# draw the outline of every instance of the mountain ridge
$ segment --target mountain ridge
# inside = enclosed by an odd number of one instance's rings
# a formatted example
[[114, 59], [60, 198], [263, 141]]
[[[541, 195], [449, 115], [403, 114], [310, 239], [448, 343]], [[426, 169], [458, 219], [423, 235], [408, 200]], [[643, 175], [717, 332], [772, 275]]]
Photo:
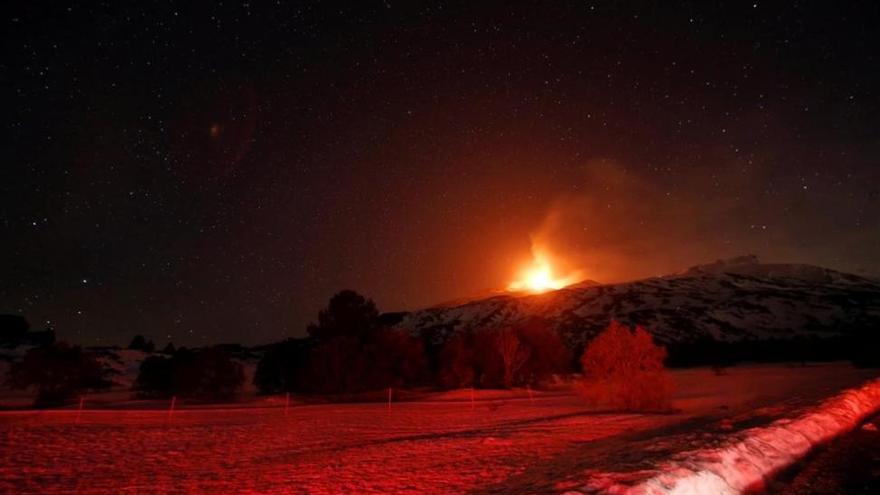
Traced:
[[851, 335], [880, 325], [880, 281], [813, 265], [778, 263], [761, 263], [755, 255], [747, 255], [695, 266], [676, 274], [610, 284], [579, 284], [539, 294], [504, 293], [455, 305], [439, 306], [400, 314], [395, 326], [426, 337], [433, 342], [442, 342], [455, 332], [517, 325], [536, 320], [556, 329], [573, 347], [582, 345], [614, 319], [630, 325], [642, 325], [662, 343], [683, 343], [709, 339], [721, 342], [776, 339], [837, 337]]

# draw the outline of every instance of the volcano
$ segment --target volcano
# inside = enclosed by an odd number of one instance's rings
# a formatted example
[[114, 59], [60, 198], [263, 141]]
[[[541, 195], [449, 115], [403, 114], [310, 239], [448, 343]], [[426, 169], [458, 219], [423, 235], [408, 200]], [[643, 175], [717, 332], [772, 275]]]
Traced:
[[582, 283], [539, 294], [507, 293], [469, 300], [458, 305], [448, 304], [398, 315], [396, 325], [435, 342], [442, 342], [455, 332], [477, 331], [538, 321], [557, 330], [575, 349], [587, 342], [613, 319], [631, 325], [642, 325], [662, 344], [677, 344], [707, 341], [725, 343], [799, 339], [827, 339], [857, 337], [880, 325], [880, 281], [816, 266], [802, 264], [762, 263], [756, 256], [748, 255], [692, 267], [676, 274], [615, 284]]

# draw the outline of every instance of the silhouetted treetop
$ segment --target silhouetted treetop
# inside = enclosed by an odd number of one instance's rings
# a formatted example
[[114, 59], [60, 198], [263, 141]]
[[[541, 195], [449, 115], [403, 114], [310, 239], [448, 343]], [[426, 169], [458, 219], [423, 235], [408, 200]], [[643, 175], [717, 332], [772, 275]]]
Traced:
[[8, 314], [0, 314], [0, 345], [4, 345], [8, 343], [17, 342], [23, 338], [30, 328], [28, 321], [22, 315]]
[[132, 340], [128, 347], [129, 349], [134, 350], [138, 350], [151, 353], [155, 350], [155, 344], [150, 340], [144, 339], [146, 338], [138, 333]]
[[29, 322], [23, 316], [14, 314], [2, 314], [0, 317], [0, 346], [9, 348], [13, 348], [22, 345], [27, 345], [40, 346], [49, 345], [55, 342], [55, 334], [53, 329], [49, 327], [42, 331], [31, 331]]
[[368, 339], [379, 327], [379, 313], [373, 301], [352, 290], [343, 290], [333, 296], [330, 300], [327, 307], [319, 312], [317, 324], [311, 324], [308, 328], [309, 336], [317, 340], [328, 340], [336, 337], [347, 336], [359, 339]]

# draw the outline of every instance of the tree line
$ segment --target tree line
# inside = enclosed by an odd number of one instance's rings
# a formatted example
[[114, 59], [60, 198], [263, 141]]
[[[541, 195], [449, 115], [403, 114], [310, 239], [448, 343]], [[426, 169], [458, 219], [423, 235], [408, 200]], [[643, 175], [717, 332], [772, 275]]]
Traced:
[[[574, 352], [552, 326], [540, 320], [527, 320], [512, 326], [456, 332], [438, 340], [435, 335], [415, 335], [396, 327], [378, 312], [375, 302], [353, 291], [347, 289], [334, 295], [303, 338], [291, 338], [250, 350], [260, 356], [252, 381], [260, 394], [295, 393], [347, 395], [390, 387], [448, 389], [467, 387], [481, 388], [540, 387], [555, 377], [580, 372], [587, 378], [580, 388], [583, 394], [598, 403], [613, 403], [626, 408], [662, 408], [670, 385], [663, 368], [711, 365], [719, 369], [745, 360], [766, 362], [849, 359], [858, 367], [880, 367], [877, 349], [880, 338], [874, 331], [858, 331], [852, 336], [827, 339], [779, 339], [762, 341], [722, 342], [706, 339], [660, 346], [640, 327], [631, 328], [613, 321], [580, 352]], [[35, 405], [46, 406], [68, 403], [84, 390], [103, 390], [112, 385], [111, 376], [102, 359], [120, 359], [111, 349], [86, 349], [55, 340], [55, 330], [33, 331], [20, 315], [0, 315], [0, 348], [30, 347], [21, 358], [10, 359], [6, 380], [12, 388], [37, 390]], [[196, 349], [176, 348], [170, 343], [157, 353], [155, 344], [138, 334], [128, 348], [146, 353], [131, 390], [135, 397], [153, 399], [176, 396], [211, 401], [230, 401], [240, 392], [245, 380], [243, 357], [250, 352], [239, 345], [220, 345]]]
[[525, 323], [516, 327], [457, 333], [443, 343], [434, 342], [431, 338], [414, 336], [407, 331], [384, 325], [374, 302], [355, 292], [346, 290], [333, 295], [326, 308], [320, 311], [317, 322], [308, 327], [308, 336], [301, 339], [290, 339], [267, 346], [255, 372], [254, 383], [261, 393], [297, 392], [343, 394], [390, 387], [431, 387], [444, 388], [477, 387], [492, 388], [539, 384], [553, 375], [571, 372], [572, 366], [571, 354], [556, 331], [537, 322]]

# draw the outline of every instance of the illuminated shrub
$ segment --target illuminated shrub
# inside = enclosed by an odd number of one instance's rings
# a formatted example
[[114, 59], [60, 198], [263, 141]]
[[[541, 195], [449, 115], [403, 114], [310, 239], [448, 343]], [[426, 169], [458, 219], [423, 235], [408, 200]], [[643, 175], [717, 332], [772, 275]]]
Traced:
[[664, 348], [654, 343], [650, 334], [641, 327], [637, 327], [633, 330], [613, 320], [607, 328], [594, 339], [586, 348], [581, 358], [581, 362], [585, 379], [582, 388], [584, 394], [592, 403], [631, 410], [660, 410], [669, 408], [670, 382], [664, 366], [666, 352]]

